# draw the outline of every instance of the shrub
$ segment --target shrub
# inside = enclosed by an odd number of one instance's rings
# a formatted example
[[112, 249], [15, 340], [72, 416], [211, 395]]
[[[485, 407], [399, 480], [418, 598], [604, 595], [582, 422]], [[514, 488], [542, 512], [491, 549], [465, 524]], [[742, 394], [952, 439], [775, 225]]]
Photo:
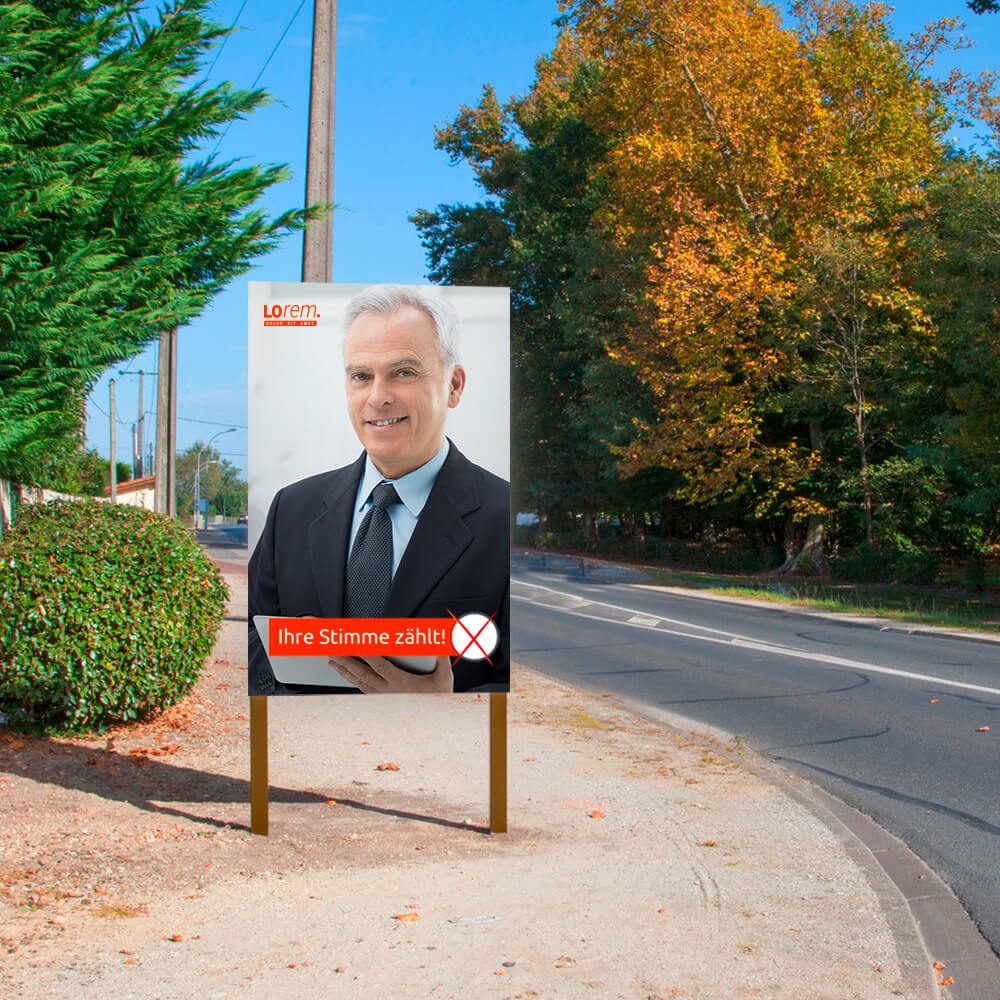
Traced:
[[834, 565], [834, 572], [840, 578], [857, 582], [873, 582], [907, 584], [934, 584], [939, 576], [940, 556], [936, 553], [917, 549], [905, 551], [893, 550], [864, 549], [852, 552], [841, 553]]
[[132, 507], [87, 500], [27, 508], [0, 546], [0, 708], [12, 727], [53, 732], [99, 731], [113, 724], [144, 718], [175, 703], [192, 688], [219, 632], [228, 591], [221, 576], [185, 527], [175, 520]]

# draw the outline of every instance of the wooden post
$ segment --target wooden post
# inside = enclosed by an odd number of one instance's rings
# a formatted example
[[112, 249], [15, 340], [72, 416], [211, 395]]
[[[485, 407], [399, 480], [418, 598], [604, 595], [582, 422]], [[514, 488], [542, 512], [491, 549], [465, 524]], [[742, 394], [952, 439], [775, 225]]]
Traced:
[[491, 692], [489, 695], [490, 703], [490, 833], [508, 833], [507, 807], [507, 692]]
[[112, 504], [117, 503], [117, 478], [116, 455], [116, 405], [115, 378], [109, 381], [110, 429], [110, 455], [109, 478], [109, 497]]
[[268, 772], [268, 729], [267, 696], [250, 696], [250, 783], [251, 829], [252, 834], [268, 836], [269, 787]]

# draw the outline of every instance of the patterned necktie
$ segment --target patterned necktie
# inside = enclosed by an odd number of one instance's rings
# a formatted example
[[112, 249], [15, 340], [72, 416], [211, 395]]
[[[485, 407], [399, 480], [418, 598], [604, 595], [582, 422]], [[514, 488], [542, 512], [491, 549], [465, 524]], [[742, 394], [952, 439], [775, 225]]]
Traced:
[[378, 617], [383, 613], [392, 581], [393, 555], [392, 526], [388, 508], [401, 502], [393, 484], [382, 482], [372, 491], [372, 505], [360, 524], [347, 565], [345, 595], [345, 616], [350, 617]]

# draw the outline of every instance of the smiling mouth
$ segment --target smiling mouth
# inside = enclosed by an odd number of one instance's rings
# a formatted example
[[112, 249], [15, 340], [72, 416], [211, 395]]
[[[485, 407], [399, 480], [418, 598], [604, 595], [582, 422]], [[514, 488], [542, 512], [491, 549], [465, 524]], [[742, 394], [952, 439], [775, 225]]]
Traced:
[[391, 426], [399, 423], [407, 419], [406, 416], [375, 420], [369, 420], [365, 421], [369, 426], [382, 427]]

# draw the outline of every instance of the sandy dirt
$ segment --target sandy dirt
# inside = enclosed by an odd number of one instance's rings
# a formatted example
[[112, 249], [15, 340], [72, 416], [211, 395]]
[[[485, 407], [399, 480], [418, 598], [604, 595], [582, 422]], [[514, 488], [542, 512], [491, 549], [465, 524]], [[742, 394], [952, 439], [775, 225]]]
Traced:
[[671, 729], [627, 712], [610, 697], [586, 694], [516, 668], [510, 704], [510, 834], [488, 834], [488, 705], [484, 696], [270, 699], [271, 836], [249, 834], [248, 739], [244, 623], [227, 621], [222, 638], [193, 695], [155, 722], [92, 740], [34, 739], [0, 732], [0, 995], [11, 998], [370, 997], [579, 997], [858, 1000], [935, 997], [930, 964], [914, 968], [902, 959], [885, 912], [895, 901], [876, 893], [831, 829], [741, 757], [741, 748]]

